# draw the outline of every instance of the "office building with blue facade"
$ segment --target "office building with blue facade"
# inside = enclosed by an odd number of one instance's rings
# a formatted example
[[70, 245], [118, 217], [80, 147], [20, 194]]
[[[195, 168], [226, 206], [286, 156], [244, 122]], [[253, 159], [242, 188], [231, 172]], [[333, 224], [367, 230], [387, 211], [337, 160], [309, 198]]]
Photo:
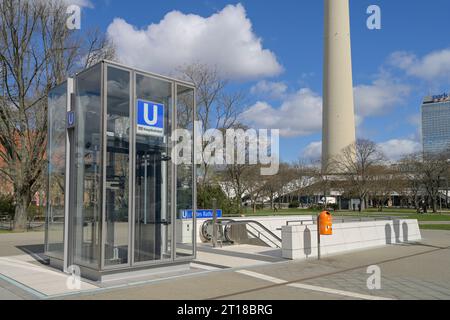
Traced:
[[423, 147], [425, 154], [435, 154], [450, 150], [450, 98], [448, 94], [442, 94], [444, 95], [426, 97], [422, 105], [422, 125]]

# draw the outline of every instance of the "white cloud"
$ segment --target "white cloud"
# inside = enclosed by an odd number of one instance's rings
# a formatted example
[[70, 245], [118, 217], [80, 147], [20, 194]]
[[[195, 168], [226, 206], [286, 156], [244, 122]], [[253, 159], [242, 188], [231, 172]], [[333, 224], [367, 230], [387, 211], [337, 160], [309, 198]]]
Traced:
[[390, 160], [398, 160], [407, 155], [412, 153], [419, 152], [422, 147], [420, 143], [416, 141], [410, 140], [393, 139], [383, 143], [380, 143], [379, 146], [381, 150], [386, 156]]
[[[305, 88], [300, 90], [294, 94], [287, 93], [288, 89], [284, 83], [276, 82], [260, 81], [251, 89], [251, 93], [256, 94], [265, 94], [269, 97], [282, 99], [282, 103], [280, 107], [276, 108], [265, 101], [260, 101], [253, 105], [243, 114], [242, 119], [245, 122], [256, 127], [271, 129], [280, 129], [281, 135], [286, 137], [305, 136], [321, 132], [322, 126], [322, 97], [310, 89]], [[366, 117], [377, 116], [387, 113], [400, 105], [404, 104], [412, 89], [407, 85], [400, 83], [393, 79], [387, 74], [380, 74], [377, 79], [368, 85], [359, 85], [354, 88], [356, 116], [355, 117], [356, 125], [360, 126]]]
[[81, 6], [82, 7], [94, 8], [94, 7], [93, 3], [89, 0], [65, 0], [68, 4], [72, 4]]
[[316, 142], [313, 142], [311, 143], [303, 150], [302, 155], [303, 158], [311, 160], [319, 160], [321, 159], [322, 151], [322, 142], [320, 141]]
[[54, 4], [64, 4], [68, 6], [72, 5], [76, 5], [80, 7], [89, 8], [91, 9], [94, 8], [94, 5], [91, 0], [30, 0], [37, 2], [37, 3], [42, 2]]
[[262, 80], [252, 87], [250, 91], [251, 94], [262, 96], [266, 96], [270, 98], [278, 99], [284, 97], [286, 93], [288, 88], [286, 84], [282, 82], [273, 82], [265, 80]]
[[[94, 8], [94, 6], [91, 0], [62, 0], [65, 4], [69, 6], [70, 5], [76, 5], [81, 7], [90, 8]], [[59, 0], [55, 0], [57, 1]]]
[[245, 8], [240, 4], [227, 6], [221, 11], [206, 18], [192, 14], [185, 14], [178, 11], [169, 12], [160, 22], [151, 24], [141, 30], [122, 19], [116, 18], [109, 26], [107, 32], [110, 39], [115, 43], [119, 59], [125, 64], [160, 73], [173, 73], [175, 69], [184, 65], [198, 62], [217, 68], [221, 75], [230, 79], [254, 79], [276, 75], [282, 72], [283, 68], [278, 62], [274, 53], [269, 50], [263, 48], [261, 40], [253, 31], [251, 22], [246, 15]]
[[441, 79], [450, 80], [450, 49], [444, 49], [429, 53], [421, 58], [412, 53], [404, 52], [394, 52], [389, 59], [390, 64], [404, 70], [408, 75], [417, 77], [429, 81], [433, 81]]
[[[407, 155], [420, 151], [422, 147], [420, 143], [416, 141], [412, 140], [402, 139], [394, 139], [378, 144], [379, 148], [385, 155], [388, 159], [393, 161], [398, 160]], [[302, 157], [306, 159], [313, 160], [320, 160], [322, 152], [322, 141], [310, 143], [302, 152]]]
[[[265, 93], [273, 98], [277, 97], [283, 100], [280, 107], [276, 108], [267, 102], [260, 101], [248, 109], [242, 116], [242, 120], [249, 124], [260, 128], [275, 129], [280, 129], [281, 135], [286, 137], [305, 136], [321, 132], [322, 126], [322, 97], [310, 89], [305, 88], [300, 90], [294, 94], [287, 94], [287, 88], [283, 83], [273, 82], [261, 81], [251, 89], [251, 93]], [[393, 80], [387, 75], [380, 75], [371, 85], [360, 85], [354, 88], [356, 116], [355, 114], [357, 127], [363, 122], [366, 117], [381, 115], [404, 103], [411, 90], [409, 86], [397, 82]]]
[[359, 85], [354, 88], [355, 104], [355, 108], [359, 119], [358, 122], [360, 123], [364, 117], [381, 115], [404, 103], [406, 98], [410, 95], [411, 89], [408, 85], [398, 83], [387, 75], [379, 75], [379, 77], [369, 85]]
[[250, 125], [256, 128], [273, 129], [280, 129], [280, 134], [285, 137], [307, 136], [321, 131], [322, 123], [322, 97], [308, 88], [304, 88], [293, 94], [287, 95], [285, 99], [279, 108], [275, 108], [266, 102], [258, 102], [243, 113], [241, 120]]

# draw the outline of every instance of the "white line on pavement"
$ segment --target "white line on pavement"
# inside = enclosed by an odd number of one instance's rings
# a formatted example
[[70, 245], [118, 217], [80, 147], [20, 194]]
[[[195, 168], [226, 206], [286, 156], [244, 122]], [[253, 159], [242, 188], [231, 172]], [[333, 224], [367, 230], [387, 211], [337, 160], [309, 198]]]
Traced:
[[287, 283], [287, 281], [269, 276], [262, 274], [250, 271], [244, 270], [239, 270], [235, 272], [255, 278], [267, 281], [278, 284], [282, 284]]
[[216, 267], [200, 264], [195, 263], [191, 263], [190, 266], [194, 268], [206, 270], [221, 270], [221, 269]]
[[[320, 292], [337, 295], [346, 296], [353, 298], [361, 299], [366, 300], [393, 300], [391, 299], [382, 297], [360, 294], [358, 293], [321, 287], [303, 284], [298, 283], [296, 284], [289, 284], [286, 286], [291, 287], [307, 290]], [[235, 272], [237, 273], [245, 275], [262, 280], [263, 280], [277, 284], [286, 284], [287, 281], [269, 276], [251, 271], [245, 270], [239, 270]]]
[[303, 284], [290, 284], [287, 286], [306, 290], [321, 292], [331, 294], [346, 296], [353, 298], [361, 299], [366, 300], [392, 300], [392, 299], [381, 297], [361, 294], [352, 292], [333, 289]]

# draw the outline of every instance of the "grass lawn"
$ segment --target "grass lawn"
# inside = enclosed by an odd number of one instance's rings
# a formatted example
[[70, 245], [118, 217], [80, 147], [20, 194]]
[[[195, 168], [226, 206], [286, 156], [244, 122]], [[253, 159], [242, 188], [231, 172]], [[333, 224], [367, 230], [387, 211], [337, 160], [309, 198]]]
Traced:
[[[418, 212], [414, 209], [407, 209], [389, 208], [383, 208], [383, 213], [403, 214], [415, 214]], [[374, 213], [380, 213], [377, 208], [370, 208], [365, 211], [365, 212]]]
[[[417, 214], [415, 210], [409, 209], [384, 209], [383, 212], [380, 212], [376, 209], [370, 209], [361, 213], [350, 211], [340, 211], [333, 213], [335, 216], [354, 217], [396, 217], [401, 218], [416, 219], [419, 221], [450, 221], [450, 214], [435, 214], [431, 213], [425, 214]], [[258, 211], [254, 214], [250, 208], [243, 214], [247, 217], [255, 217], [259, 216], [263, 217], [268, 216], [279, 216], [302, 215], [317, 215], [319, 211], [304, 210], [298, 209], [283, 209], [276, 212], [270, 209]]]
[[449, 215], [435, 214], [429, 214], [419, 215], [415, 214], [417, 215], [412, 215], [407, 218], [413, 219], [417, 219], [419, 221], [450, 221], [450, 217]]
[[244, 211], [243, 215], [250, 217], [257, 216], [279, 216], [300, 215], [315, 215], [319, 212], [314, 212], [309, 210], [289, 209], [278, 210], [278, 212], [274, 212], [274, 211], [269, 209], [267, 210], [262, 210], [258, 211], [255, 213], [250, 209], [246, 211]]
[[448, 225], [420, 225], [420, 229], [425, 230], [441, 230], [450, 231], [450, 225], [446, 224]]

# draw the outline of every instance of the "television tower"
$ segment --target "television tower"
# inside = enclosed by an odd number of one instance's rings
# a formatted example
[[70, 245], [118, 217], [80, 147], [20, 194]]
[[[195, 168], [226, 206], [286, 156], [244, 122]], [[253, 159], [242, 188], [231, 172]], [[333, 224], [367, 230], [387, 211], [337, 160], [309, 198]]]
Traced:
[[354, 106], [350, 28], [349, 0], [325, 0], [325, 6], [324, 61], [323, 96], [323, 133], [322, 156], [322, 169], [323, 173], [328, 174], [338, 173], [338, 168], [333, 168], [330, 160], [337, 156], [347, 147], [356, 141], [355, 117]]

